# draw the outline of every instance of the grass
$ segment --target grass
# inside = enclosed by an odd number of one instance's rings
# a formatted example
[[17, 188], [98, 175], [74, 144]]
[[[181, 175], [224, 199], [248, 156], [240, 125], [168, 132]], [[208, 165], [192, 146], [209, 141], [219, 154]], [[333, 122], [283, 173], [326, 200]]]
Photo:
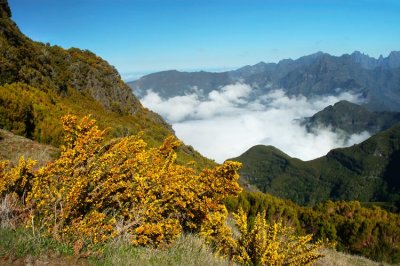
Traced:
[[100, 255], [91, 256], [87, 258], [84, 256], [74, 256], [72, 248], [52, 239], [39, 234], [35, 234], [30, 230], [23, 228], [14, 229], [4, 228], [0, 228], [0, 265], [105, 265], [103, 266], [112, 265], [141, 266], [145, 265], [182, 266], [198, 266], [202, 265], [219, 266], [232, 265], [226, 260], [215, 257], [210, 248], [199, 238], [193, 235], [185, 235], [179, 238], [174, 244], [167, 248], [161, 249], [157, 249], [146, 247], [134, 247], [125, 239], [120, 238], [112, 241], [103, 247], [104, 252]]
[[[213, 253], [211, 248], [206, 245], [203, 240], [196, 236], [190, 234], [181, 236], [174, 244], [167, 248], [161, 249], [157, 249], [146, 247], [134, 247], [130, 245], [127, 239], [121, 238], [116, 239], [103, 246], [103, 254], [84, 258], [80, 256], [74, 256], [72, 248], [50, 238], [44, 237], [38, 234], [33, 234], [31, 230], [24, 228], [13, 229], [5, 228], [0, 228], [0, 265], [97, 265], [101, 266], [116, 265], [139, 266], [203, 266], [201, 265], [220, 266], [236, 265], [225, 259], [216, 257]], [[325, 256], [318, 261], [314, 266], [387, 266], [388, 264], [375, 262], [360, 256], [351, 255], [343, 253], [330, 249], [323, 250]]]
[[215, 257], [210, 248], [198, 237], [189, 234], [181, 236], [173, 245], [165, 249], [158, 249], [130, 246], [127, 240], [121, 239], [115, 240], [105, 246], [104, 252], [102, 256], [98, 258], [93, 257], [89, 259], [89, 263], [96, 265], [124, 265], [135, 266], [150, 265], [154, 266], [158, 265], [169, 266], [189, 266], [212, 265], [218, 266], [229, 265], [229, 261], [224, 259]]
[[52, 239], [39, 234], [35, 234], [30, 230], [23, 228], [12, 229], [8, 228], [0, 228], [0, 265], [10, 265], [29, 264], [30, 261], [42, 261], [46, 258], [52, 258], [54, 259], [63, 257], [65, 258], [72, 254], [72, 248], [69, 247]]
[[20, 136], [15, 135], [8, 131], [0, 129], [0, 160], [9, 160], [15, 164], [19, 161], [20, 156], [24, 156], [26, 158], [30, 158], [37, 161], [39, 166], [45, 165], [48, 162], [54, 160], [58, 153], [58, 149], [53, 147], [49, 145], [45, 145]]
[[319, 260], [313, 265], [316, 266], [385, 266], [389, 265], [389, 264], [378, 262], [373, 261], [361, 256], [352, 255], [336, 251], [331, 249], [327, 249], [322, 253], [326, 256]]

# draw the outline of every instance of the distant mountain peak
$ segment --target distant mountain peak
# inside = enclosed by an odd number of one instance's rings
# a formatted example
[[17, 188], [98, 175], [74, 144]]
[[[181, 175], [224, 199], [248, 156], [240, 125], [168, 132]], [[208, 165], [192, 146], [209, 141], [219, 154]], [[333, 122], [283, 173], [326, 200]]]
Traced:
[[11, 10], [8, 3], [8, 0], [0, 0], [0, 18], [8, 18], [12, 16]]
[[322, 51], [318, 51], [318, 52], [308, 55], [310, 57], [317, 57], [327, 54]]
[[352, 55], [367, 55], [357, 50], [353, 52]]
[[261, 61], [254, 65], [255, 66], [264, 66], [268, 64], [263, 61]]
[[387, 58], [387, 64], [389, 68], [399, 68], [400, 66], [400, 51], [392, 51]]
[[391, 51], [389, 55], [389, 57], [400, 57], [400, 51]]

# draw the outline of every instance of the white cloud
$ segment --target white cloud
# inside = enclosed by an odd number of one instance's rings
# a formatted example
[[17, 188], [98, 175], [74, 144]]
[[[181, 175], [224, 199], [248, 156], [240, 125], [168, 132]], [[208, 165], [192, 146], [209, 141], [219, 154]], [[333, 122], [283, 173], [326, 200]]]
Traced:
[[251, 147], [258, 144], [273, 145], [289, 155], [304, 160], [310, 160], [324, 155], [333, 148], [347, 146], [363, 141], [370, 135], [366, 132], [358, 135], [353, 135], [346, 140], [342, 135], [335, 133], [328, 129], [320, 128], [316, 134], [309, 133], [294, 120], [310, 116], [324, 108], [341, 100], [347, 100], [353, 102], [360, 102], [359, 96], [346, 92], [336, 96], [317, 97], [308, 99], [303, 96], [297, 96], [289, 97], [281, 90], [272, 91], [260, 97], [254, 97], [254, 90], [249, 85], [238, 83], [211, 92], [205, 97], [201, 97], [195, 89], [191, 94], [164, 99], [151, 90], [141, 99], [143, 105], [160, 114], [172, 124], [177, 136], [187, 144], [191, 145], [204, 155], [219, 162], [239, 155]]
[[167, 99], [163, 99], [156, 93], [150, 90], [141, 100], [143, 105], [160, 114], [170, 122], [173, 123], [191, 119], [210, 119], [219, 115], [225, 115], [234, 113], [243, 109], [243, 105], [248, 103], [247, 98], [250, 94], [252, 90], [249, 85], [237, 83], [239, 84], [225, 86], [218, 91], [216, 90], [211, 91], [203, 101], [201, 98], [201, 92], [194, 88], [192, 93], [182, 96], [177, 96]]

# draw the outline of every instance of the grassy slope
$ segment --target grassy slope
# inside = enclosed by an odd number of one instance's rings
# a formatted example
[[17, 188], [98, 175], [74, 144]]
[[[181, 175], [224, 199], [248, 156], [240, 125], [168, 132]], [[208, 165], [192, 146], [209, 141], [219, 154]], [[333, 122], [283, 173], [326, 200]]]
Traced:
[[19, 159], [22, 155], [26, 158], [32, 158], [38, 162], [38, 166], [42, 166], [56, 157], [58, 153], [58, 149], [57, 149], [52, 146], [48, 145], [44, 145], [21, 136], [15, 135], [8, 131], [2, 130], [0, 128], [0, 160], [8, 160], [15, 164]]
[[353, 255], [348, 254], [329, 249], [328, 249], [323, 252], [325, 256], [315, 263], [314, 266], [385, 266], [390, 264], [372, 261], [364, 257]]
[[[31, 232], [27, 230], [15, 230], [0, 229], [0, 264], [5, 265], [112, 265], [119, 265], [142, 266], [148, 265], [159, 266], [197, 266], [208, 265], [213, 266], [232, 265], [236, 265], [224, 259], [215, 257], [211, 250], [202, 240], [195, 236], [191, 235], [182, 236], [176, 243], [170, 247], [165, 249], [158, 249], [134, 247], [128, 244], [122, 239], [116, 240], [106, 245], [103, 254], [93, 254], [88, 257], [84, 256], [74, 255], [72, 249], [49, 239], [33, 236]], [[314, 266], [332, 266], [336, 265], [345, 266], [358, 265], [368, 266], [387, 265], [389, 264], [374, 262], [363, 257], [351, 255], [329, 249], [323, 251], [324, 256]]]

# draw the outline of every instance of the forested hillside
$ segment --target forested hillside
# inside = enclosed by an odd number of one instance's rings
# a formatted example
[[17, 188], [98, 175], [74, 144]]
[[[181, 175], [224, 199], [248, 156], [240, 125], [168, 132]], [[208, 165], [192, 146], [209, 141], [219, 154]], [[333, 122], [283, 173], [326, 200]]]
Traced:
[[363, 202], [374, 202], [378, 204], [382, 204], [392, 210], [398, 210], [400, 198], [399, 165], [400, 135], [400, 124], [375, 135], [363, 142], [351, 147], [331, 150], [326, 156], [310, 161], [304, 161], [288, 156], [274, 147], [261, 145], [253, 147], [239, 157], [232, 159], [244, 163], [241, 172], [241, 178], [258, 187], [261, 191], [270, 193], [276, 196], [290, 199], [302, 205], [312, 205], [327, 200], [357, 200]]
[[342, 132], [348, 134], [358, 134], [366, 131], [372, 134], [374, 134], [387, 129], [393, 126], [400, 121], [400, 112], [376, 112], [370, 111], [366, 108], [357, 104], [343, 100], [325, 108], [311, 117], [305, 118], [302, 122], [310, 132], [317, 131], [319, 127], [327, 127], [338, 133]]

